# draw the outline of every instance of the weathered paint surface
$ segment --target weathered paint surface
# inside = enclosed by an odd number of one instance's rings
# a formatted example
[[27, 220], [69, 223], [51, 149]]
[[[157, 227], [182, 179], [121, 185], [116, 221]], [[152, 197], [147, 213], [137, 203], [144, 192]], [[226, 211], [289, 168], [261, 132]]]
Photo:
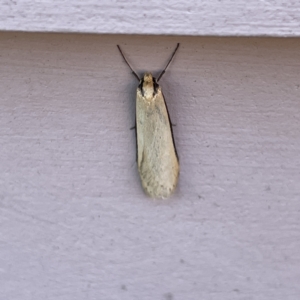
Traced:
[[[97, 36], [0, 33], [0, 255], [1, 297], [7, 299], [202, 299], [224, 300], [241, 299], [299, 299], [300, 253], [300, 184], [300, 80], [300, 41], [295, 39], [269, 39], [115, 36]], [[181, 43], [180, 50], [161, 81], [172, 120], [181, 169], [179, 185], [173, 197], [165, 203], [153, 201], [145, 196], [140, 186], [136, 163], [135, 135], [133, 129], [136, 82], [121, 61], [116, 44], [126, 45], [126, 50], [134, 59], [133, 66], [141, 75], [146, 70], [158, 74], [177, 42]]]

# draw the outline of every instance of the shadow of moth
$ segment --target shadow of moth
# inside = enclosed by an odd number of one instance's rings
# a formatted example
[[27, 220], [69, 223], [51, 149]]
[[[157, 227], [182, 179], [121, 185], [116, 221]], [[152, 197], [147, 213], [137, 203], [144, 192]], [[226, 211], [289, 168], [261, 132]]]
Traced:
[[166, 71], [174, 56], [179, 47], [179, 42], [166, 66], [160, 74], [157, 80], [147, 71], [141, 79], [130, 65], [124, 55], [119, 45], [117, 46], [124, 60], [132, 72], [139, 82], [136, 94], [136, 122], [137, 154], [138, 170], [143, 188], [146, 194], [153, 198], [168, 198], [174, 191], [178, 182], [179, 170], [179, 164], [172, 131], [172, 127], [169, 115], [163, 94], [158, 82]]

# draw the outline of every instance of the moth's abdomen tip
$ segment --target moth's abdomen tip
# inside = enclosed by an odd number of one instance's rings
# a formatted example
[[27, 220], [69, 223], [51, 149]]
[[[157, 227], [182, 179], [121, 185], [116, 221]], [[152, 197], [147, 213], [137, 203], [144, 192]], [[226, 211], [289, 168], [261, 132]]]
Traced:
[[152, 182], [149, 185], [142, 182], [143, 188], [146, 194], [150, 196], [151, 198], [156, 199], [166, 199], [170, 197], [174, 192], [176, 188], [178, 180], [178, 175], [177, 177], [173, 183], [170, 182], [163, 185], [164, 184], [160, 184]]
[[164, 200], [168, 198], [174, 193], [175, 189], [175, 187], [172, 188], [172, 189], [160, 191], [155, 191], [154, 194], [152, 190], [150, 195], [150, 193], [146, 193], [153, 199], [159, 199]]

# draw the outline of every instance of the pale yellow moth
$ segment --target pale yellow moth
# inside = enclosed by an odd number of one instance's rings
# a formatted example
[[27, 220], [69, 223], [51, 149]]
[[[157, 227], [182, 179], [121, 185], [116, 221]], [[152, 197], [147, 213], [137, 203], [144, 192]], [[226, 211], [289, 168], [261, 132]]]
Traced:
[[137, 154], [138, 169], [143, 188], [146, 194], [153, 198], [167, 198], [172, 194], [176, 187], [178, 181], [179, 171], [179, 164], [174, 142], [171, 123], [164, 97], [158, 82], [162, 77], [173, 58], [179, 46], [178, 43], [171, 57], [163, 71], [159, 75], [157, 81], [148, 71], [141, 79], [132, 68], [125, 57], [119, 45], [117, 46], [124, 60], [131, 70], [134, 76], [138, 79], [139, 83], [136, 94], [136, 124]]

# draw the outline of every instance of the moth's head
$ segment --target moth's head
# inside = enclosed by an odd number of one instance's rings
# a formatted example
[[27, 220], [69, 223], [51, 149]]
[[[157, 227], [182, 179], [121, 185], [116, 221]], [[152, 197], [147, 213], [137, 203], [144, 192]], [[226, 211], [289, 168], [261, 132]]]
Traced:
[[138, 88], [140, 91], [143, 97], [146, 97], [147, 99], [153, 97], [157, 94], [159, 87], [159, 86], [156, 81], [156, 80], [152, 75], [151, 73], [145, 73], [143, 77], [141, 78], [140, 83]]
[[148, 87], [154, 87], [155, 89], [158, 88], [159, 85], [158, 84], [155, 77], [153, 77], [151, 73], [146, 72], [142, 78], [141, 78], [140, 82], [141, 86]]
[[151, 73], [145, 73], [143, 77], [143, 82], [147, 84], [150, 84], [155, 80]]

